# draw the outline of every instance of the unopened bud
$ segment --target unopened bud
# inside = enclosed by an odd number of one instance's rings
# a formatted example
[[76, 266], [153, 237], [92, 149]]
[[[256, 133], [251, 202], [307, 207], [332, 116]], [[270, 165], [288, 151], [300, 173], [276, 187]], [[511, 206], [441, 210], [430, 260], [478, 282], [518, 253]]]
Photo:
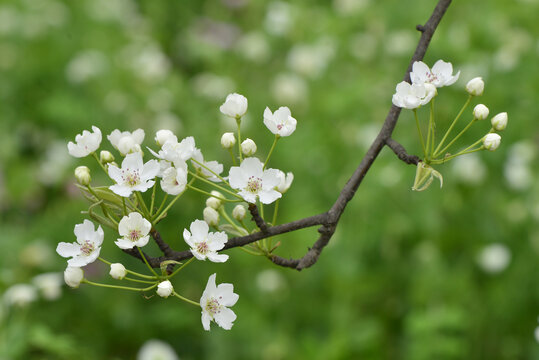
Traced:
[[221, 198], [224, 198], [222, 194], [217, 191], [211, 191], [211, 195], [214, 195], [206, 200], [206, 206], [212, 208], [216, 210], [218, 210], [221, 205]]
[[173, 291], [173, 287], [169, 279], [158, 284], [157, 293], [160, 296], [165, 298], [169, 297], [172, 293]]
[[172, 141], [176, 140], [177, 143], [177, 138], [171, 130], [169, 130], [163, 129], [156, 132], [155, 140], [156, 142], [159, 146], [163, 146], [164, 143], [170, 140]]
[[80, 185], [87, 186], [90, 184], [91, 180], [90, 170], [88, 167], [84, 166], [80, 166], [75, 169], [74, 173], [77, 180], [77, 181]]
[[507, 112], [503, 112], [494, 116], [491, 120], [492, 127], [497, 131], [502, 131], [506, 128], [508, 120], [508, 117]]
[[475, 96], [480, 96], [483, 94], [484, 88], [484, 82], [481, 77], [477, 77], [472, 79], [468, 82], [466, 86], [466, 90], [470, 95]]
[[74, 267], [68, 266], [64, 272], [64, 277], [65, 283], [69, 286], [73, 288], [78, 288], [84, 277], [84, 273], [82, 269], [78, 267]]
[[257, 149], [256, 143], [252, 140], [248, 138], [242, 142], [241, 145], [241, 150], [244, 155], [249, 157], [250, 156], [254, 155], [256, 153]]
[[112, 153], [108, 151], [104, 150], [103, 149], [100, 153], [100, 162], [103, 164], [109, 163], [114, 161], [115, 159]]
[[493, 133], [488, 133], [483, 140], [483, 144], [486, 149], [490, 151], [495, 151], [499, 146], [501, 142], [501, 137], [499, 134]]
[[285, 176], [285, 173], [279, 170], [278, 177], [280, 181], [276, 188], [281, 194], [284, 194], [290, 187], [293, 181], [294, 177], [293, 172], [288, 172]]
[[233, 218], [239, 221], [243, 220], [244, 219], [246, 214], [246, 210], [245, 206], [241, 205], [238, 205], [233, 209], [232, 214]]
[[109, 273], [112, 278], [119, 280], [121, 280], [126, 276], [127, 272], [125, 266], [120, 263], [114, 263], [110, 265], [110, 271]]
[[473, 112], [474, 118], [477, 120], [483, 120], [487, 118], [489, 113], [489, 109], [483, 104], [479, 104], [475, 106]]
[[214, 208], [210, 207], [206, 207], [203, 211], [203, 213], [204, 221], [210, 226], [217, 226], [219, 222], [219, 214]]
[[221, 138], [221, 144], [223, 148], [228, 149], [232, 148], [235, 145], [236, 141], [234, 134], [231, 132], [226, 132], [228, 133], [224, 133]]

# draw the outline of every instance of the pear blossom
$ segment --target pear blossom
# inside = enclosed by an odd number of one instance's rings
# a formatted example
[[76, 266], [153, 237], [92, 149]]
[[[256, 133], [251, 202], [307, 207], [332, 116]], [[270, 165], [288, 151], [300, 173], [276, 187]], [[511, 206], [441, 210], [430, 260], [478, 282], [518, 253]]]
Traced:
[[468, 82], [466, 86], [466, 90], [470, 95], [475, 96], [480, 96], [483, 94], [484, 88], [484, 82], [481, 77], [477, 77], [472, 79]]
[[264, 123], [267, 128], [274, 134], [283, 137], [291, 135], [295, 131], [297, 123], [297, 120], [291, 116], [290, 108], [286, 107], [281, 107], [273, 113], [271, 111], [267, 106], [264, 112]]
[[124, 265], [120, 263], [112, 263], [110, 266], [110, 270], [109, 275], [113, 278], [118, 280], [122, 280], [127, 274], [127, 271]]
[[239, 167], [231, 167], [229, 175], [230, 186], [235, 189], [240, 189], [239, 194], [246, 201], [250, 203], [255, 203], [258, 196], [260, 201], [265, 204], [270, 204], [283, 196], [274, 188], [280, 184], [279, 170], [273, 169], [263, 169], [263, 163], [257, 158], [248, 158], [243, 160]]
[[[196, 160], [198, 162], [192, 161], [193, 166], [198, 170], [200, 170], [202, 176], [206, 177], [209, 180], [213, 182], [220, 182], [221, 180], [216, 175], [220, 175], [223, 171], [223, 165], [216, 161], [205, 161], [203, 157], [202, 153], [199, 149], [195, 149], [193, 153], [192, 159]], [[198, 163], [202, 163], [205, 167], [200, 166]]]
[[222, 147], [226, 149], [230, 149], [235, 145], [236, 141], [234, 134], [235, 133], [229, 132], [225, 133], [224, 133], [221, 138], [221, 143]]
[[73, 288], [77, 288], [81, 285], [80, 284], [84, 278], [84, 274], [83, 270], [79, 267], [75, 267], [69, 266], [65, 269], [64, 274], [64, 280], [67, 285]]
[[216, 285], [216, 274], [212, 274], [209, 278], [206, 287], [200, 300], [200, 305], [202, 309], [202, 314], [201, 318], [203, 327], [206, 331], [210, 331], [210, 321], [215, 321], [218, 325], [224, 329], [229, 330], [231, 329], [236, 318], [236, 314], [230, 309], [228, 307], [233, 306], [239, 300], [239, 295], [233, 292], [233, 285], [227, 283]]
[[127, 154], [122, 163], [121, 169], [114, 165], [109, 164], [108, 169], [108, 174], [117, 184], [111, 186], [108, 188], [118, 195], [124, 197], [129, 197], [133, 191], [137, 191], [144, 192], [154, 185], [155, 181], [154, 180], [160, 169], [159, 163], [155, 160], [151, 160], [144, 164], [142, 158], [142, 154], [138, 152], [135, 153]]
[[454, 84], [459, 79], [460, 71], [453, 75], [453, 67], [451, 63], [438, 60], [431, 69], [422, 61], [418, 61], [414, 62], [410, 76], [413, 84], [418, 84], [429, 83], [433, 85], [437, 88]]
[[216, 209], [208, 206], [204, 208], [203, 213], [204, 221], [210, 226], [217, 226], [219, 223], [219, 214]]
[[156, 143], [160, 146], [162, 146], [168, 141], [170, 141], [175, 143], [179, 142], [176, 136], [171, 130], [161, 129], [163, 130], [158, 130], [156, 133], [155, 139]]
[[205, 221], [199, 220], [194, 220], [190, 226], [190, 231], [184, 228], [183, 236], [185, 241], [191, 248], [191, 254], [199, 260], [204, 260], [207, 258], [213, 262], [225, 262], [229, 256], [225, 254], [217, 254], [217, 251], [223, 249], [228, 238], [225, 232], [209, 232], [209, 226]]
[[248, 138], [241, 143], [241, 148], [242, 154], [248, 157], [252, 156], [256, 153], [257, 149], [256, 143], [252, 140], [252, 139]]
[[124, 156], [131, 153], [141, 152], [141, 145], [145, 137], [145, 133], [143, 129], [138, 129], [132, 132], [132, 133], [127, 131], [121, 132], [117, 129], [107, 136], [107, 137], [115, 149], [116, 149]]
[[242, 95], [235, 93], [233, 93], [228, 95], [224, 103], [220, 107], [220, 111], [225, 115], [234, 118], [240, 118], [246, 113], [248, 105], [247, 99]]
[[245, 206], [244, 206], [240, 204], [240, 205], [235, 206], [232, 212], [232, 214], [233, 218], [239, 221], [243, 220], [244, 219], [246, 214], [246, 210]]
[[173, 291], [173, 287], [170, 281], [168, 280], [164, 281], [159, 283], [156, 291], [158, 295], [165, 298], [169, 297], [172, 293]]
[[212, 196], [207, 199], [206, 202], [206, 206], [214, 209], [217, 210], [219, 209], [222, 203], [221, 199], [224, 199], [224, 197], [220, 192], [213, 190], [212, 189], [211, 194]]
[[483, 104], [479, 104], [475, 106], [473, 110], [474, 119], [479, 120], [483, 120], [487, 118], [489, 113], [489, 109]]
[[489, 133], [484, 137], [483, 141], [483, 145], [487, 150], [491, 151], [495, 151], [499, 146], [501, 142], [501, 136], [495, 133]]
[[80, 134], [76, 135], [75, 140], [76, 144], [70, 141], [67, 146], [69, 154], [74, 157], [80, 158], [85, 157], [90, 154], [95, 152], [99, 147], [102, 140], [102, 135], [100, 129], [95, 126], [92, 126], [93, 133], [85, 130]]
[[492, 127], [497, 131], [502, 131], [506, 128], [508, 120], [508, 117], [507, 112], [503, 112], [494, 116], [491, 120]]
[[74, 230], [77, 240], [76, 242], [70, 243], [60, 242], [57, 247], [56, 251], [61, 257], [73, 257], [68, 260], [68, 265], [74, 267], [81, 267], [93, 262], [98, 258], [103, 241], [104, 235], [103, 229], [99, 225], [97, 230], [92, 222], [88, 220], [84, 220], [82, 224], [75, 225]]
[[190, 159], [195, 151], [195, 141], [193, 137], [188, 137], [179, 142], [173, 138], [167, 140], [162, 146], [161, 150], [157, 153], [152, 150], [148, 148], [151, 153], [159, 159], [174, 163], [183, 161], [184, 162]]
[[427, 104], [436, 94], [436, 87], [430, 83], [420, 84], [411, 84], [407, 82], [403, 81], [396, 86], [396, 92], [392, 98], [392, 103], [396, 106], [403, 108], [410, 109], [415, 109], [422, 105]]
[[88, 167], [84, 166], [79, 166], [74, 170], [75, 177], [80, 185], [87, 186], [90, 184], [91, 180], [90, 170]]
[[100, 153], [100, 162], [103, 164], [110, 163], [114, 161], [115, 159], [112, 153], [108, 151], [104, 150], [103, 149]]
[[162, 175], [161, 186], [164, 192], [168, 193], [167, 194], [175, 196], [181, 193], [185, 190], [187, 182], [187, 164], [184, 162], [177, 162], [177, 167], [170, 166], [164, 171]]
[[118, 225], [118, 230], [119, 234], [123, 238], [118, 238], [115, 244], [121, 249], [131, 249], [136, 246], [141, 247], [145, 246], [149, 240], [149, 233], [151, 229], [151, 223], [147, 220], [138, 212], [131, 212], [128, 216], [124, 216], [120, 221]]
[[278, 176], [280, 181], [276, 188], [276, 190], [283, 194], [289, 189], [293, 181], [294, 177], [293, 172], [288, 172], [285, 176], [285, 172], [279, 171]]

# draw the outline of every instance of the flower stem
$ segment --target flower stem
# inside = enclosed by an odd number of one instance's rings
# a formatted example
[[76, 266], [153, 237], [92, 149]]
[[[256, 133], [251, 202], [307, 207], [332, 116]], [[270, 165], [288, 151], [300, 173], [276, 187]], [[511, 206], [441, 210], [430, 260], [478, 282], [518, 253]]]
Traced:
[[227, 222], [235, 228], [240, 234], [244, 234], [244, 229], [240, 228], [228, 215], [222, 206], [219, 210], [219, 212]]
[[152, 286], [144, 288], [138, 288], [122, 286], [113, 285], [96, 283], [88, 280], [83, 278], [82, 283], [84, 283], [100, 287], [111, 288], [126, 290], [135, 291], [141, 291], [139, 292], [151, 290], [153, 288], [157, 286], [157, 283], [154, 283]]
[[180, 295], [174, 291], [173, 294], [175, 296], [184, 301], [194, 305], [198, 307], [200, 307], [200, 304], [196, 302], [186, 298]]
[[274, 210], [273, 218], [272, 221], [272, 225], [275, 225], [276, 223], [277, 216], [278, 212], [280, 199], [277, 199], [275, 203]]
[[469, 104], [473, 96], [469, 94], [469, 96], [465, 103], [457, 115], [444, 135], [442, 139], [434, 151], [433, 155], [434, 157], [438, 156], [435, 154], [441, 153], [439, 150], [443, 145], [448, 136], [466, 108]]
[[141, 193], [137, 191], [135, 193], [136, 197], [138, 200], [139, 204], [141, 204], [141, 209], [143, 212], [145, 216], [145, 218], [150, 219], [151, 219], [151, 217], [148, 209], [143, 198]]
[[482, 145], [481, 147], [471, 150], [464, 150], [458, 153], [447, 157], [442, 159], [433, 160], [432, 163], [433, 164], [442, 164], [450, 160], [462, 155], [471, 153], [486, 149]]
[[438, 152], [435, 151], [434, 157], [436, 157], [448, 150], [450, 146], [472, 126], [477, 120], [474, 118], [468, 124], [452, 141], [441, 150]]
[[147, 260], [142, 251], [139, 247], [136, 247], [138, 250], [142, 258], [149, 269], [158, 279], [159, 277], [158, 275], [150, 265]]
[[434, 118], [434, 101], [435, 99], [433, 98], [430, 103], [430, 112], [428, 130], [427, 139], [427, 143], [426, 147], [429, 160], [432, 156], [433, 150], [434, 148], [435, 136], [435, 132], [434, 125], [435, 127]]
[[413, 109], [414, 114], [417, 128], [421, 143], [425, 159], [427, 158], [427, 154], [424, 141], [422, 134], [418, 117], [417, 113], [417, 109]]
[[169, 279], [176, 275], [177, 273], [193, 261], [194, 261], [195, 258], [193, 257], [183, 264], [171, 274], [167, 277]]
[[[152, 280], [156, 279], [156, 277], [154, 276], [150, 276], [142, 274], [129, 270], [126, 269], [127, 274], [131, 274], [142, 278]], [[104, 263], [110, 265], [112, 265], [112, 263], [100, 257], [98, 259]]]
[[241, 133], [240, 129], [241, 121], [241, 117], [237, 116], [239, 117], [236, 117], [236, 120], [238, 132], [238, 146], [240, 163], [241, 165], [242, 160], [241, 141]]
[[157, 184], [157, 180], [154, 184], [151, 197], [150, 214], [149, 212], [150, 218], [150, 220], [153, 215], [154, 206], [155, 202], [155, 196]]
[[276, 134], [275, 137], [274, 141], [266, 159], [263, 167], [263, 171], [265, 169], [271, 156], [274, 149], [278, 140], [279, 140], [280, 136]]
[[154, 281], [149, 281], [136, 279], [125, 277], [124, 276], [123, 280], [127, 280], [129, 281], [141, 283], [146, 283], [153, 284], [156, 282]]
[[233, 165], [236, 166], [237, 164], [237, 162], [233, 152], [233, 148], [229, 148], [228, 150], [230, 155], [232, 159]]
[[193, 177], [211, 185], [224, 192], [226, 192], [233, 196], [243, 200], [243, 198], [234, 192], [233, 192], [202, 177], [191, 171], [189, 171], [189, 174], [193, 176]]
[[104, 166], [101, 162], [96, 153], [94, 152], [93, 151], [92, 155], [96, 160], [100, 166], [107, 175], [108, 176], [109, 176], [108, 173], [107, 169]]

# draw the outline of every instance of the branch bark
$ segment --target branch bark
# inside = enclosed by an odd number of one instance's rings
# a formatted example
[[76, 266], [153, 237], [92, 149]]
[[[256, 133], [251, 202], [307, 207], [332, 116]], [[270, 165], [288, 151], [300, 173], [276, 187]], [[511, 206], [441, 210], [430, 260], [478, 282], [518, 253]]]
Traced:
[[[321, 253], [335, 232], [338, 222], [348, 203], [354, 196], [363, 179], [382, 150], [386, 145], [391, 148], [400, 159], [409, 164], [416, 164], [419, 160], [418, 156], [408, 154], [402, 145], [391, 138], [402, 108], [392, 105], [379, 133], [356, 169], [344, 187], [333, 205], [328, 212], [312, 216], [277, 226], [268, 226], [260, 216], [256, 205], [252, 204], [249, 207], [253, 219], [261, 231], [245, 236], [229, 239], [224, 249], [228, 249], [246, 245], [265, 238], [313, 226], [321, 225], [318, 231], [320, 235], [318, 239], [302, 258], [296, 259], [286, 259], [276, 255], [270, 255], [270, 260], [277, 265], [300, 270], [310, 267], [317, 262]], [[413, 63], [423, 59], [434, 33], [452, 0], [439, 0], [428, 21], [423, 25], [417, 25], [416, 29], [422, 33], [404, 76], [404, 81], [410, 82], [410, 73]], [[162, 245], [160, 234], [156, 230], [152, 235], [165, 256], [157, 257], [147, 257], [149, 264], [157, 269], [162, 261], [169, 260], [181, 261], [193, 257], [190, 251], [178, 252]], [[139, 253], [134, 251], [125, 252], [142, 260]]]

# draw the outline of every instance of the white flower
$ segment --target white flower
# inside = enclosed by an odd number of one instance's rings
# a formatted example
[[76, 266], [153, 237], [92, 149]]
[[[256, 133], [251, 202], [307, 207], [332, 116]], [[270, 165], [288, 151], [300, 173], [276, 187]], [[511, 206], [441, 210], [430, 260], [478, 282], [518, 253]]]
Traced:
[[149, 233], [151, 229], [151, 223], [147, 220], [138, 212], [131, 212], [128, 216], [124, 216], [120, 221], [118, 225], [118, 230], [119, 234], [123, 238], [118, 238], [115, 244], [121, 249], [131, 249], [136, 246], [141, 247], [145, 246], [149, 240]]
[[76, 144], [70, 141], [67, 146], [68, 147], [68, 151], [71, 156], [79, 158], [84, 157], [96, 151], [99, 147], [102, 139], [102, 135], [100, 129], [95, 126], [92, 126], [93, 134], [85, 129], [82, 134], [77, 134], [75, 140]]
[[204, 207], [203, 214], [204, 220], [208, 225], [213, 226], [217, 226], [219, 223], [219, 214], [214, 208], [210, 207], [206, 207], [205, 209]]
[[127, 273], [126, 269], [123, 264], [119, 263], [114, 263], [110, 265], [110, 271], [109, 273], [111, 277], [118, 280], [122, 280], [126, 275]]
[[179, 167], [168, 167], [163, 173], [161, 182], [161, 186], [164, 192], [170, 195], [177, 195], [181, 193], [185, 190], [187, 182], [187, 164], [184, 162], [175, 162]]
[[426, 64], [421, 61], [414, 62], [412, 70], [413, 70], [410, 74], [410, 78], [414, 84], [418, 84], [429, 83], [433, 85], [437, 88], [454, 84], [459, 79], [460, 71], [453, 76], [453, 68], [451, 63], [438, 60], [434, 65], [431, 70]]
[[511, 253], [508, 248], [504, 245], [499, 243], [494, 243], [496, 244], [491, 244], [483, 248], [477, 259], [478, 263], [483, 270], [488, 273], [498, 273], [502, 271], [509, 265], [511, 258]]
[[144, 164], [142, 158], [142, 154], [137, 152], [137, 153], [128, 154], [123, 160], [121, 169], [111, 164], [108, 167], [108, 171], [109, 175], [117, 184], [108, 188], [118, 195], [124, 197], [129, 197], [133, 191], [137, 191], [144, 192], [154, 185], [155, 181], [153, 181], [160, 169], [159, 163], [155, 160], [151, 160]]
[[127, 131], [121, 132], [117, 129], [107, 136], [107, 137], [113, 146], [115, 148], [124, 156], [131, 153], [141, 152], [141, 145], [145, 137], [145, 133], [143, 129], [138, 129], [132, 132], [132, 133]]
[[503, 112], [494, 116], [491, 120], [492, 127], [497, 131], [502, 131], [506, 128], [508, 120], [508, 117], [507, 112]]
[[153, 339], [146, 341], [140, 349], [137, 355], [137, 360], [178, 360], [179, 358], [171, 346], [163, 341]]
[[44, 273], [36, 276], [32, 279], [33, 285], [42, 293], [43, 297], [47, 300], [54, 300], [58, 299], [61, 295], [62, 276], [61, 273]]
[[37, 298], [37, 292], [34, 286], [26, 284], [17, 284], [8, 288], [3, 295], [3, 298], [6, 304], [10, 306], [15, 305], [13, 306], [23, 307], [36, 300]]
[[214, 182], [218, 182], [222, 181], [214, 174], [220, 175], [223, 171], [223, 165], [215, 161], [205, 161], [203, 157], [202, 153], [199, 149], [195, 149], [193, 153], [192, 159], [193, 159], [200, 163], [204, 165], [205, 167], [200, 166], [199, 164], [194, 161], [192, 161], [193, 166], [198, 170], [201, 171], [201, 175], [205, 177], [209, 180]]
[[252, 156], [256, 153], [257, 149], [256, 143], [252, 140], [252, 139], [248, 138], [241, 143], [241, 150], [244, 155], [248, 157], [251, 156]]
[[229, 132], [225, 133], [224, 133], [221, 138], [221, 144], [223, 148], [228, 149], [232, 148], [235, 145], [236, 141], [234, 134], [235, 133]]
[[210, 192], [212, 196], [207, 199], [206, 202], [206, 206], [209, 207], [214, 208], [212, 209], [218, 210], [222, 203], [221, 200], [222, 199], [224, 198], [222, 194], [219, 192], [214, 190]]
[[480, 96], [483, 94], [484, 88], [484, 82], [481, 77], [476, 77], [469, 81], [466, 86], [466, 90], [470, 95], [475, 96]]
[[169, 297], [172, 293], [173, 291], [173, 287], [170, 281], [169, 280], [165, 280], [167, 281], [160, 282], [156, 291], [158, 295], [165, 298]]
[[501, 142], [501, 136], [495, 133], [489, 133], [491, 134], [487, 134], [483, 140], [483, 145], [487, 150], [491, 151], [495, 151], [499, 146]]
[[156, 133], [155, 139], [156, 143], [160, 146], [162, 146], [168, 141], [172, 141], [170, 142], [177, 143], [178, 141], [176, 136], [171, 130], [161, 129], [163, 130], [158, 130]]
[[81, 185], [86, 186], [90, 184], [91, 180], [90, 170], [88, 167], [84, 166], [80, 166], [75, 169], [74, 173], [78, 183]]
[[422, 84], [410, 84], [404, 81], [399, 83], [396, 87], [396, 92], [393, 96], [392, 101], [394, 105], [403, 108], [410, 109], [414, 109], [426, 104], [436, 95], [436, 89], [433, 85], [428, 83]]
[[77, 242], [71, 243], [62, 242], [58, 244], [56, 251], [61, 257], [72, 257], [72, 259], [68, 260], [68, 265], [74, 267], [81, 267], [93, 262], [98, 258], [103, 241], [104, 233], [100, 225], [96, 231], [94, 225], [90, 220], [86, 220], [81, 224], [74, 225], [74, 233], [77, 238]]
[[202, 316], [201, 318], [203, 326], [206, 331], [210, 331], [210, 321], [215, 321], [222, 329], [230, 330], [236, 318], [236, 314], [230, 309], [228, 307], [233, 306], [239, 300], [239, 295], [233, 292], [233, 285], [227, 283], [216, 285], [215, 279], [217, 274], [212, 274], [209, 278], [206, 287], [200, 300], [200, 305], [202, 309]]
[[65, 269], [64, 274], [64, 280], [67, 285], [73, 288], [78, 288], [84, 277], [84, 273], [83, 270], [79, 267], [75, 267], [69, 266]]
[[289, 189], [293, 181], [294, 177], [293, 172], [288, 172], [285, 176], [285, 172], [279, 171], [278, 175], [279, 179], [279, 183], [276, 188], [276, 190], [283, 194]]
[[286, 107], [281, 107], [273, 113], [271, 111], [267, 106], [264, 112], [264, 123], [267, 128], [274, 134], [283, 137], [291, 135], [295, 131], [297, 123], [297, 120], [291, 116], [290, 108]]
[[225, 254], [217, 254], [217, 250], [222, 250], [228, 240], [226, 233], [222, 232], [209, 232], [209, 225], [204, 221], [200, 220], [196, 220], [191, 223], [190, 228], [191, 231], [184, 229], [183, 236], [185, 241], [191, 248], [191, 252], [197, 259], [202, 260], [208, 259], [213, 262], [225, 262], [229, 256]]
[[479, 120], [483, 120], [487, 118], [489, 113], [489, 109], [483, 104], [479, 104], [475, 106], [473, 110], [474, 119]]
[[233, 218], [239, 221], [243, 220], [245, 218], [246, 212], [245, 206], [244, 206], [240, 204], [240, 205], [235, 206], [232, 212], [232, 214]]
[[258, 158], [248, 158], [243, 160], [240, 167], [231, 167], [229, 177], [231, 187], [235, 189], [240, 189], [239, 195], [243, 197], [248, 203], [255, 203], [258, 196], [263, 204], [270, 204], [283, 195], [274, 189], [280, 182], [279, 175], [279, 170], [273, 169], [269, 169], [263, 170], [263, 164]]
[[114, 161], [115, 159], [113, 155], [113, 154], [108, 151], [104, 150], [103, 150], [101, 151], [100, 152], [100, 162], [103, 164], [110, 163]]
[[220, 107], [220, 111], [225, 115], [234, 118], [240, 118], [246, 113], [248, 105], [247, 99], [242, 95], [235, 93], [233, 93], [228, 95], [224, 103]]
[[148, 148], [151, 153], [158, 158], [172, 163], [183, 162], [187, 161], [192, 157], [195, 150], [195, 141], [193, 137], [187, 137], [179, 143], [174, 139], [170, 139], [165, 142], [162, 146], [161, 150], [157, 153], [152, 150]]

